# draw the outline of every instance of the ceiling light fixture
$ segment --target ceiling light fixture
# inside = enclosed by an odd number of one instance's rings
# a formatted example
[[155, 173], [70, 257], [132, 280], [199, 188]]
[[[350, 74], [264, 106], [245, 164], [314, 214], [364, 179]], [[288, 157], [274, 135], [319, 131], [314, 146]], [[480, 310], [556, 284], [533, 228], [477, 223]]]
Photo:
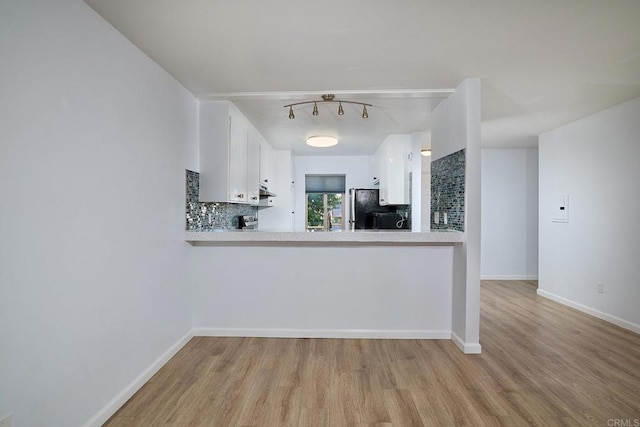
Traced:
[[308, 138], [306, 142], [309, 146], [322, 148], [326, 147], [330, 147], [338, 144], [338, 140], [336, 137], [328, 136], [313, 136]]
[[356, 101], [342, 100], [335, 99], [335, 95], [331, 94], [326, 94], [321, 96], [322, 100], [310, 101], [306, 101], [285, 105], [284, 108], [289, 108], [289, 118], [294, 120], [295, 116], [293, 110], [293, 106], [308, 104], [314, 104], [314, 106], [312, 114], [315, 116], [320, 115], [317, 107], [317, 103], [322, 103], [326, 102], [337, 103], [339, 104], [338, 111], [338, 115], [343, 116], [345, 113], [342, 104], [350, 104], [363, 105], [362, 118], [366, 120], [369, 116], [367, 109], [367, 107], [372, 107], [372, 104], [364, 103]]
[[425, 149], [421, 149], [421, 155], [427, 157], [427, 156], [431, 156], [431, 149], [427, 148], [423, 148]]

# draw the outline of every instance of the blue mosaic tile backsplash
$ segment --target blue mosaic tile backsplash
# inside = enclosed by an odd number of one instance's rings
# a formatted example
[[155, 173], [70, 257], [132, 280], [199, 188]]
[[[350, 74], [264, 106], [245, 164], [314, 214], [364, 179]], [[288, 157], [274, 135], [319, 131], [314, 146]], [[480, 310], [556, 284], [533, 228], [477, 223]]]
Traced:
[[[465, 149], [461, 150], [439, 159], [431, 162], [431, 230], [455, 230], [463, 232], [465, 225]], [[435, 224], [435, 212], [439, 212], [439, 223]], [[443, 221], [443, 213], [447, 213], [447, 225]]]
[[255, 206], [241, 205], [243, 204], [199, 202], [199, 173], [194, 171], [186, 170], [186, 231], [208, 231], [229, 230], [238, 228], [238, 216], [243, 215], [257, 215], [258, 208]]

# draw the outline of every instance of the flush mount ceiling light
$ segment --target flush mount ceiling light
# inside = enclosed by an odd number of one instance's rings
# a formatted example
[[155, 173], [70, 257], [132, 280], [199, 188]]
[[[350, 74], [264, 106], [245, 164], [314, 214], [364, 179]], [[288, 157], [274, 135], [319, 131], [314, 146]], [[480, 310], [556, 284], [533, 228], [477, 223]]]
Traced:
[[431, 156], [431, 149], [427, 148], [423, 149], [421, 149], [421, 155], [427, 157], [427, 156]]
[[336, 137], [326, 136], [314, 136], [307, 138], [306, 144], [313, 147], [318, 147], [322, 148], [326, 147], [330, 147], [338, 144], [338, 140]]
[[370, 104], [355, 101], [341, 100], [335, 99], [335, 95], [331, 94], [326, 94], [321, 96], [322, 100], [306, 101], [285, 105], [284, 108], [289, 108], [289, 119], [294, 119], [295, 115], [293, 110], [293, 106], [308, 104], [314, 104], [312, 115], [316, 116], [320, 115], [317, 106], [318, 103], [338, 103], [338, 107], [337, 114], [341, 116], [345, 114], [342, 104], [350, 104], [361, 105], [363, 108], [361, 115], [363, 119], [367, 119], [369, 117], [368, 113], [367, 108], [373, 106]]

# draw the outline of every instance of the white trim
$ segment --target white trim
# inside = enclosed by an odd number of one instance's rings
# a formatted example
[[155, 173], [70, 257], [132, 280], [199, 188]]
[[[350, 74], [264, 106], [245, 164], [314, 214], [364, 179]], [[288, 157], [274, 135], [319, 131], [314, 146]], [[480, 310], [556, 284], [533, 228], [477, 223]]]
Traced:
[[365, 96], [375, 98], [413, 98], [417, 97], [428, 98], [445, 98], [455, 92], [455, 88], [442, 88], [440, 89], [407, 89], [371, 90], [367, 89], [357, 90], [340, 90], [304, 91], [285, 91], [263, 92], [238, 92], [216, 93], [206, 93], [196, 94], [196, 98], [200, 100], [264, 100], [295, 100], [307, 98], [315, 95], [319, 96], [325, 94], [331, 93], [337, 96]]
[[362, 329], [253, 329], [231, 328], [197, 328], [193, 330], [194, 336], [235, 337], [258, 337], [281, 338], [352, 338], [375, 339], [451, 339], [451, 331], [409, 330], [384, 330]]
[[194, 336], [192, 331], [191, 331], [181, 338], [159, 357], [111, 401], [101, 409], [89, 420], [84, 425], [84, 427], [97, 427], [101, 426], [119, 409], [161, 368]]
[[507, 281], [512, 280], [538, 280], [538, 275], [481, 275], [481, 280], [503, 280]]
[[620, 318], [600, 311], [549, 292], [544, 290], [538, 289], [536, 294], [562, 304], [611, 323], [634, 332], [640, 334], [640, 325], [628, 321]]
[[481, 345], [478, 343], [466, 343], [456, 334], [453, 331], [451, 334], [451, 339], [458, 348], [466, 354], [481, 354]]

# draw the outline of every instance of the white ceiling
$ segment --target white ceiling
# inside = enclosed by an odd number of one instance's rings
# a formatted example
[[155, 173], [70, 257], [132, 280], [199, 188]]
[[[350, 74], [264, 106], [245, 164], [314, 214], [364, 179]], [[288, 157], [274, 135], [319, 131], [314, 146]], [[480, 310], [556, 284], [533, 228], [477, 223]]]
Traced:
[[[299, 154], [363, 154], [372, 152], [385, 134], [429, 130], [429, 111], [466, 77], [482, 78], [482, 143], [484, 147], [535, 147], [538, 134], [640, 95], [640, 0], [400, 0], [396, 1], [380, 0], [223, 0], [85, 0], [96, 11], [200, 99], [232, 99], [275, 148], [292, 148]], [[283, 105], [305, 99], [318, 99], [321, 93], [336, 93], [336, 97], [374, 104], [366, 121], [360, 117], [361, 108], [345, 108], [345, 116], [339, 117], [324, 104], [318, 117], [311, 116], [312, 106], [295, 109], [297, 119], [289, 120]], [[342, 144], [320, 151], [304, 147], [304, 137], [317, 133], [339, 135]]]

